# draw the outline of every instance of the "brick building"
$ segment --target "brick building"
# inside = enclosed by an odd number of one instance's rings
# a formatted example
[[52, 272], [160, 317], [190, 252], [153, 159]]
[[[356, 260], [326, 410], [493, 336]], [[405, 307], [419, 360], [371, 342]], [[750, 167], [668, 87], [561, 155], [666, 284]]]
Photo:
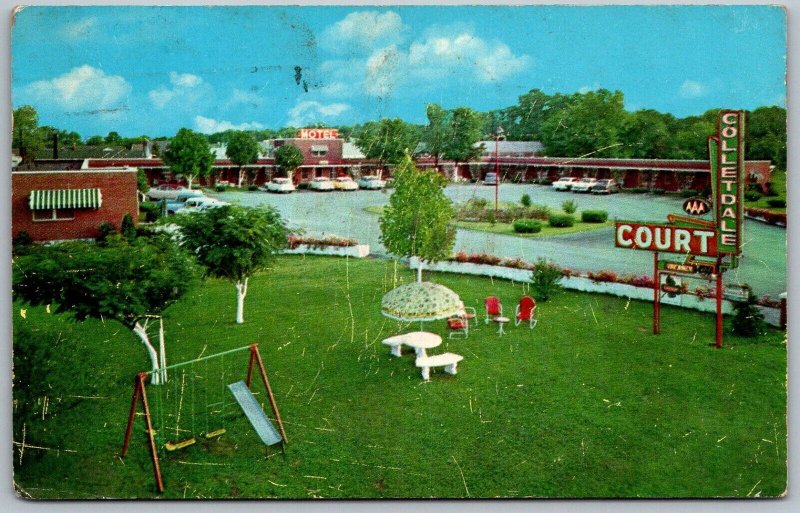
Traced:
[[135, 224], [138, 217], [137, 170], [133, 167], [109, 167], [94, 169], [54, 169], [52, 165], [41, 165], [36, 169], [17, 169], [12, 171], [12, 237], [16, 238], [24, 231], [35, 241], [46, 241], [96, 238], [100, 234], [99, 225], [105, 221], [112, 222], [118, 229], [125, 214], [130, 214]]

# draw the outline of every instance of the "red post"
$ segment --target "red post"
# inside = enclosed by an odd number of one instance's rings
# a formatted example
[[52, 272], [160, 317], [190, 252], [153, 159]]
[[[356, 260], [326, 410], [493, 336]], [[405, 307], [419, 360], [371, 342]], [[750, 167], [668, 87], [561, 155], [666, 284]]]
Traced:
[[653, 321], [653, 334], [660, 334], [660, 278], [658, 266], [658, 252], [654, 252], [654, 286]]
[[258, 351], [256, 343], [250, 346], [250, 358], [248, 366], [247, 378], [246, 379], [246, 384], [249, 388], [251, 384], [252, 374], [254, 363], [256, 358], [256, 354]]
[[723, 316], [722, 309], [723, 289], [721, 259], [717, 258], [717, 270], [716, 293], [716, 347], [721, 349], [723, 341]]
[[140, 373], [137, 377], [143, 405], [150, 447], [151, 455], [158, 492], [161, 493], [164, 491], [164, 487], [159, 463], [157, 450], [151, 418], [149, 406], [147, 400], [145, 388], [145, 383], [146, 373]]
[[134, 422], [137, 404], [139, 397], [139, 392], [140, 388], [139, 378], [138, 374], [135, 380], [133, 396], [124, 440], [121, 457], [124, 458], [127, 452]]
[[271, 406], [283, 438], [284, 443], [288, 443], [288, 442], [280, 414], [270, 385], [264, 365], [257, 347], [258, 346], [254, 344], [251, 349], [258, 365], [263, 382], [266, 389]]

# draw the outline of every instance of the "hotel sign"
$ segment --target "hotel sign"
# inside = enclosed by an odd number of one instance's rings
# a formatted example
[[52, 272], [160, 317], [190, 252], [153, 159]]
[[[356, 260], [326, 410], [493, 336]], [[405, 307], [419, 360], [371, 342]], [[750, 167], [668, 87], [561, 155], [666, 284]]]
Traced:
[[297, 137], [303, 139], [337, 139], [339, 136], [338, 129], [318, 128], [303, 128], [298, 130]]
[[744, 143], [744, 113], [740, 111], [722, 111], [720, 114], [718, 135], [710, 141], [712, 157], [711, 161], [712, 181], [714, 193], [716, 221], [719, 233], [719, 254], [740, 255], [741, 231], [743, 223], [742, 199], [743, 195]]
[[717, 234], [713, 229], [709, 229], [668, 225], [647, 224], [634, 222], [618, 221], [615, 224], [615, 237], [616, 247], [630, 249], [704, 256], [717, 256]]

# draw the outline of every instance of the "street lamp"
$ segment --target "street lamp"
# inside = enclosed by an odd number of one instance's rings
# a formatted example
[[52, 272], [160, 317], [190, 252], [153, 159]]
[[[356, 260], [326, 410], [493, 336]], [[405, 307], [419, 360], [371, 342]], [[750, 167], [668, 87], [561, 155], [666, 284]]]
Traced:
[[497, 218], [499, 211], [499, 185], [500, 181], [499, 164], [499, 140], [504, 137], [504, 131], [502, 126], [498, 125], [497, 129], [494, 135], [495, 141], [495, 218]]

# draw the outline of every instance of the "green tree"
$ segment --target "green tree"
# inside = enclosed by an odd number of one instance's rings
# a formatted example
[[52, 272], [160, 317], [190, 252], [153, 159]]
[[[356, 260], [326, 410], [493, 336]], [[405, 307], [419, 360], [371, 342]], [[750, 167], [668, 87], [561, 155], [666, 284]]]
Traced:
[[158, 371], [167, 356], [153, 346], [146, 331], [146, 319], [148, 315], [157, 315], [181, 297], [193, 283], [197, 270], [193, 258], [165, 236], [150, 238], [139, 237], [132, 241], [119, 236], [112, 236], [102, 245], [83, 242], [74, 242], [53, 246], [37, 246], [24, 255], [14, 259], [13, 290], [15, 298], [34, 306], [55, 305], [56, 313], [70, 312], [78, 322], [90, 318], [118, 321], [137, 335], [146, 348], [153, 372], [152, 383], [159, 384], [165, 380]]
[[691, 116], [677, 121], [673, 139], [673, 149], [669, 158], [680, 159], [708, 159], [708, 137], [715, 134], [717, 129], [715, 119], [707, 119], [701, 116]]
[[150, 188], [145, 170], [142, 168], [137, 168], [137, 188], [140, 195], [142, 200]]
[[366, 123], [355, 142], [356, 146], [363, 152], [367, 159], [378, 161], [380, 170], [388, 163], [395, 165], [402, 161], [407, 153], [413, 153], [420, 139], [419, 133], [415, 127], [399, 119], [382, 119], [381, 121]]
[[90, 137], [86, 140], [85, 144], [89, 146], [100, 146], [104, 144], [105, 143], [105, 139], [103, 136], [95, 135]]
[[33, 162], [36, 156], [36, 152], [44, 148], [44, 140], [38, 126], [38, 114], [35, 108], [29, 105], [24, 105], [14, 110], [13, 115], [13, 137], [14, 145], [18, 150], [23, 163], [28, 164]]
[[191, 189], [193, 180], [198, 177], [208, 176], [212, 169], [214, 158], [207, 140], [203, 135], [182, 127], [171, 141], [163, 156], [163, 160], [173, 173], [183, 175], [187, 181], [188, 188]]
[[479, 158], [483, 151], [483, 147], [474, 145], [483, 137], [483, 118], [478, 112], [466, 107], [460, 107], [451, 111], [448, 137], [444, 147], [443, 156], [447, 159], [454, 161], [457, 169], [460, 162], [467, 162]]
[[105, 138], [105, 143], [110, 144], [118, 144], [122, 142], [122, 138], [119, 134], [119, 133], [115, 131], [110, 131]]
[[629, 114], [622, 125], [619, 136], [623, 144], [622, 155], [627, 158], [658, 159], [664, 159], [669, 157], [673, 150], [673, 137], [670, 127], [675, 121], [670, 114], [663, 114], [651, 109], [645, 109]]
[[237, 293], [237, 303], [236, 322], [240, 324], [244, 322], [244, 302], [248, 289], [249, 278], [255, 273], [264, 269], [271, 263], [276, 252], [288, 246], [288, 230], [280, 214], [273, 207], [245, 208], [230, 205], [226, 205], [183, 216], [176, 216], [181, 227], [181, 244], [191, 252], [205, 269], [206, 275], [226, 279], [234, 283]]
[[428, 125], [424, 128], [422, 135], [422, 141], [425, 145], [425, 151], [434, 158], [434, 165], [438, 171], [439, 161], [442, 156], [451, 133], [449, 123], [450, 113], [437, 104], [429, 104], [426, 108], [426, 113], [428, 121]]
[[301, 151], [297, 146], [290, 144], [284, 144], [275, 150], [275, 162], [280, 168], [282, 173], [291, 180], [295, 171], [304, 161], [304, 157]]
[[786, 109], [780, 107], [772, 106], [770, 107], [761, 107], [747, 113], [745, 139], [747, 158], [754, 160], [770, 160], [779, 169], [786, 170], [787, 148], [787, 132]]
[[625, 117], [623, 94], [618, 91], [613, 92], [603, 89], [582, 94], [578, 93], [571, 96], [566, 106], [548, 115], [541, 125], [541, 140], [549, 156], [562, 156], [577, 157], [600, 156], [615, 157], [624, 154], [620, 137], [620, 133]]
[[398, 257], [410, 257], [415, 256], [419, 258], [418, 281], [422, 281], [422, 270], [423, 262], [435, 262], [450, 256], [455, 240], [455, 230], [450, 224], [455, 214], [452, 202], [443, 192], [448, 181], [438, 172], [417, 170], [408, 154], [397, 166], [394, 175], [395, 188], [380, 219], [381, 241], [388, 251]]
[[238, 166], [238, 185], [241, 186], [243, 181], [244, 175], [243, 166], [255, 163], [258, 159], [259, 153], [259, 145], [255, 138], [249, 133], [242, 131], [236, 131], [230, 136], [226, 151], [227, 156], [234, 164]]

